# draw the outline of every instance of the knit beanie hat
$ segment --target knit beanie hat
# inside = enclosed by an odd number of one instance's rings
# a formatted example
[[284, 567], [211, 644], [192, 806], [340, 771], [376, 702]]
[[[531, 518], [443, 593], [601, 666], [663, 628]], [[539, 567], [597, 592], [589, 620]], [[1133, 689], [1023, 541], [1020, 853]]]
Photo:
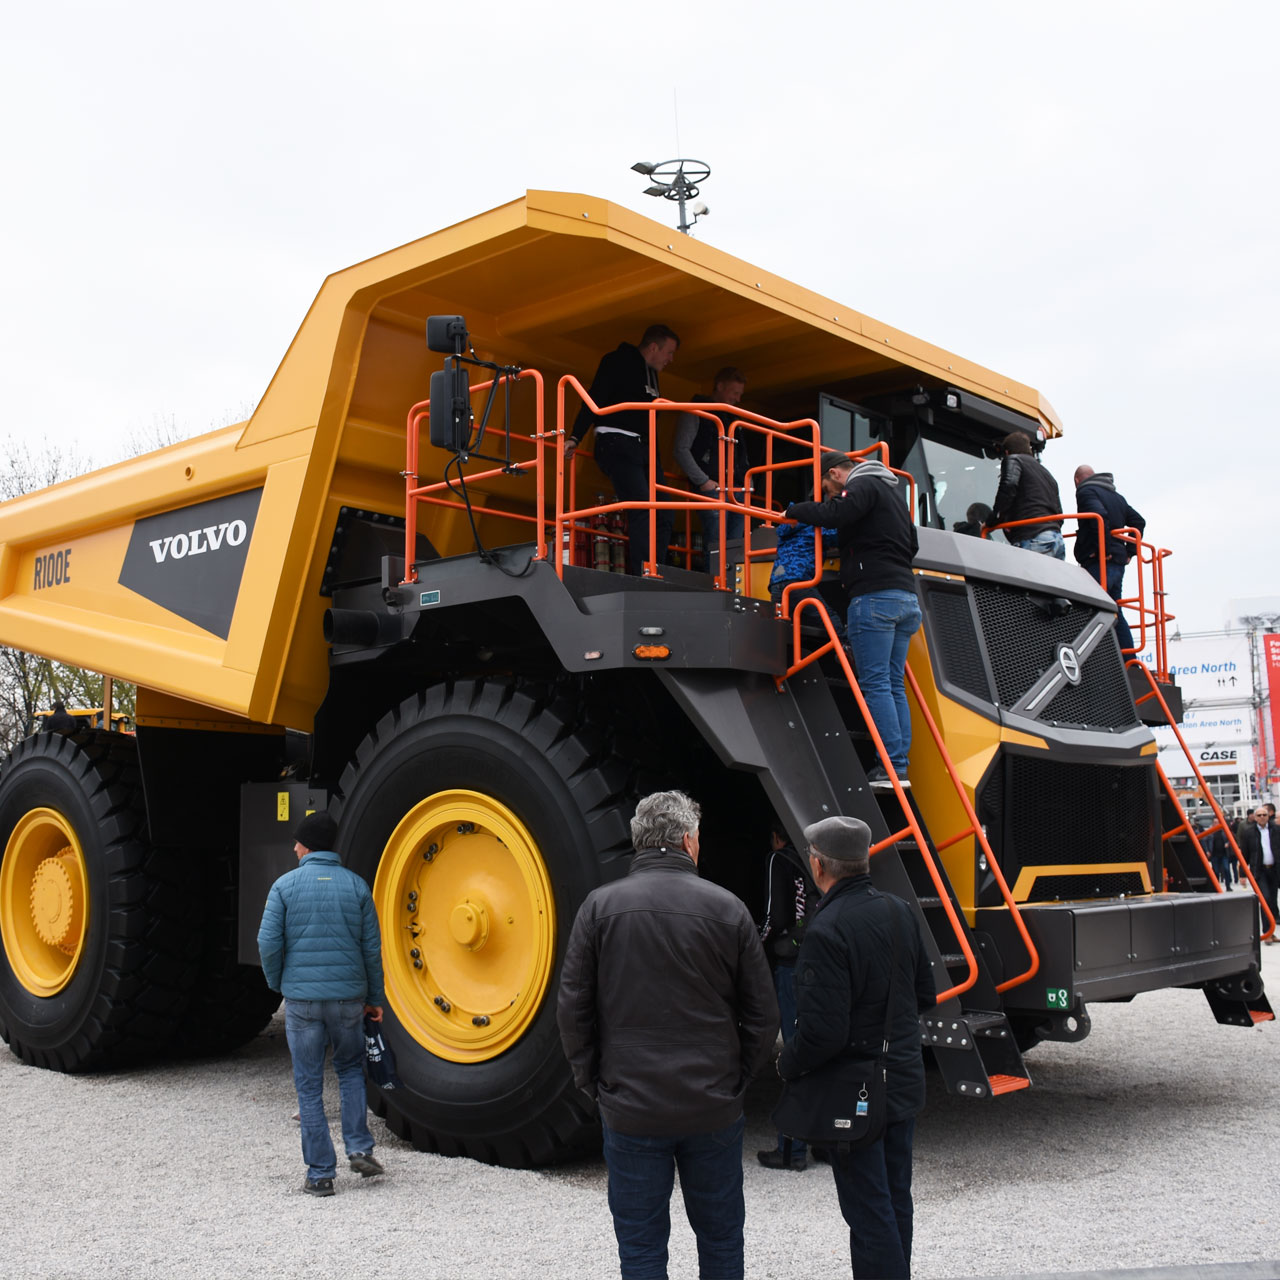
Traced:
[[823, 451], [820, 457], [820, 473], [825, 476], [827, 472], [836, 467], [853, 466], [853, 462], [846, 454], [838, 451]]
[[310, 851], [324, 850], [333, 852], [336, 841], [338, 828], [334, 819], [326, 811], [316, 811], [305, 816], [298, 824], [293, 833], [295, 841]]

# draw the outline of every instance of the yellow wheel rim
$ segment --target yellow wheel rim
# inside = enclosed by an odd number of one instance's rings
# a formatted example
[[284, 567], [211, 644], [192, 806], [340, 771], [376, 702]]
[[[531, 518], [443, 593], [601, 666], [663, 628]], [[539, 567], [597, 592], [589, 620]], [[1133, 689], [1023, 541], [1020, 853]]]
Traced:
[[72, 827], [62, 815], [46, 807], [26, 812], [9, 837], [0, 866], [0, 931], [9, 965], [22, 986], [35, 996], [48, 997], [57, 994], [73, 979], [84, 945], [89, 920], [87, 872], [83, 852]]
[[408, 1032], [431, 1054], [455, 1062], [476, 1062], [493, 1058], [516, 1044], [534, 1018], [549, 987], [554, 960], [555, 916], [550, 880], [537, 845], [519, 819], [501, 803], [476, 791], [457, 790], [437, 793], [415, 806], [393, 831], [380, 860], [373, 891], [382, 930], [385, 977], [389, 1003]]

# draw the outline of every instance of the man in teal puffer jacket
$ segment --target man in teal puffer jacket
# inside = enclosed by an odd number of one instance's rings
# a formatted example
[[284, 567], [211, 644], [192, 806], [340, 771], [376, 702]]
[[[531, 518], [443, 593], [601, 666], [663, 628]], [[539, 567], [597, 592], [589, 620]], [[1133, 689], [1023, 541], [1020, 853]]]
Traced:
[[303, 1191], [316, 1196], [333, 1196], [336, 1156], [323, 1108], [323, 1077], [326, 1048], [333, 1046], [333, 1065], [339, 1084], [344, 1145], [351, 1169], [366, 1177], [385, 1172], [372, 1153], [374, 1144], [367, 1120], [364, 1062], [363, 1014], [380, 1022], [384, 996], [380, 930], [369, 887], [359, 875], [343, 867], [334, 851], [338, 826], [326, 812], [308, 814], [293, 831], [299, 867], [278, 878], [270, 890], [258, 936], [260, 959], [268, 985], [286, 997], [286, 1030], [298, 1099], [303, 1157], [308, 1169]]

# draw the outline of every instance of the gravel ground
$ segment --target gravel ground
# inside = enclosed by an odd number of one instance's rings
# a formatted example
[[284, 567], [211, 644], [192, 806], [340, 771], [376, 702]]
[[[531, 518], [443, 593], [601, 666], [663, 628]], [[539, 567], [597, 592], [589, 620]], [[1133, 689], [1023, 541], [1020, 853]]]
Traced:
[[[32, 1069], [0, 1050], [0, 1201], [5, 1219], [0, 1275], [8, 1277], [342, 1277], [413, 1275], [417, 1280], [618, 1275], [602, 1163], [584, 1162], [545, 1171], [511, 1171], [418, 1153], [372, 1122], [387, 1177], [365, 1181], [342, 1171], [336, 1198], [305, 1197], [287, 1048], [280, 1014], [257, 1040], [227, 1058], [100, 1077], [69, 1077]], [[1167, 991], [1092, 1010], [1093, 1032], [1080, 1045], [1041, 1045], [1027, 1057], [1035, 1087], [985, 1104], [946, 1096], [936, 1075], [916, 1132], [916, 1277], [1009, 1276], [1094, 1269], [1257, 1262], [1280, 1257], [1280, 1072], [1280, 1026], [1219, 1028], [1198, 991]], [[773, 1142], [768, 1120], [775, 1088], [765, 1081], [750, 1098], [745, 1156], [748, 1276], [817, 1279], [848, 1276], [847, 1238], [828, 1171], [768, 1172], [756, 1165], [754, 1151]], [[671, 1275], [696, 1276], [696, 1252], [677, 1199], [673, 1214]], [[1280, 993], [1280, 950], [1264, 947], [1264, 972], [1273, 993]], [[336, 1126], [336, 1090], [326, 1096]]]

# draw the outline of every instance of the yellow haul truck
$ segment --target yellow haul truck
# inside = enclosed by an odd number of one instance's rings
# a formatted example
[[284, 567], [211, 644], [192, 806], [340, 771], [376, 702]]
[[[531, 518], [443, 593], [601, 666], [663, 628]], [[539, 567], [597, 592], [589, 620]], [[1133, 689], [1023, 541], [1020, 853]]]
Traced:
[[[73, 1072], [175, 1051], [218, 1052], [257, 1033], [277, 1004], [257, 969], [256, 930], [269, 883], [292, 863], [290, 829], [305, 810], [329, 803], [340, 822], [339, 849], [372, 886], [382, 926], [389, 1006], [385, 1026], [405, 1087], [374, 1098], [394, 1130], [422, 1148], [512, 1165], [542, 1163], [591, 1143], [597, 1122], [562, 1061], [553, 1013], [568, 927], [587, 892], [628, 866], [630, 809], [646, 789], [678, 784], [704, 806], [702, 871], [760, 905], [769, 819], [776, 811], [799, 844], [803, 825], [833, 812], [863, 816], [876, 832], [875, 878], [913, 901], [925, 925], [942, 1000], [921, 1030], [949, 1088], [984, 1101], [1029, 1084], [1020, 1053], [1040, 1038], [1080, 1039], [1090, 1004], [1172, 985], [1202, 987], [1218, 1020], [1250, 1026], [1271, 1016], [1258, 974], [1260, 921], [1251, 895], [1224, 895], [1167, 807], [1151, 734], [1128, 686], [1110, 597], [1077, 566], [948, 530], [996, 489], [996, 442], [1021, 429], [1040, 447], [1060, 426], [1037, 392], [597, 198], [534, 193], [328, 278], [250, 420], [0, 505], [0, 642], [137, 683], [136, 733], [34, 734], [0, 769], [0, 1029], [14, 1053], [34, 1064]], [[918, 583], [925, 621], [910, 654], [913, 790], [878, 795], [866, 783], [879, 744], [824, 605], [772, 607], [766, 585], [783, 504], [813, 483], [819, 448], [880, 455], [900, 471], [919, 527]], [[747, 406], [715, 418], [722, 480], [740, 449], [750, 467], [744, 534], [709, 564], [697, 560], [698, 498], [673, 479], [649, 497], [676, 510], [675, 560], [634, 578], [612, 571], [623, 529], [586, 447], [567, 460], [563, 443], [600, 355], [657, 321], [673, 326], [683, 343], [662, 384], [667, 401], [690, 406], [724, 364], [747, 372]], [[673, 413], [654, 414], [667, 458]]]

